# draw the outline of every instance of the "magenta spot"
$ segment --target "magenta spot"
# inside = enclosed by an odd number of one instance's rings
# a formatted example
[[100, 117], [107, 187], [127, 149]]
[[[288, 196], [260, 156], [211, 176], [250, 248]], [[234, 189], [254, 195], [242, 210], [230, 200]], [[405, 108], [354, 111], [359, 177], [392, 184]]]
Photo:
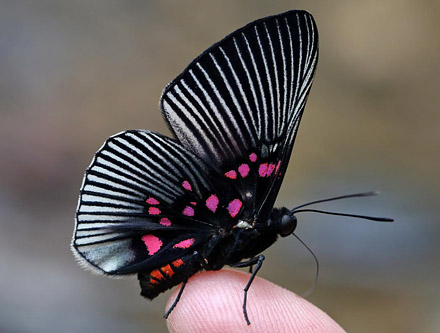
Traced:
[[241, 177], [245, 178], [249, 173], [250, 169], [248, 165], [246, 164], [241, 164], [238, 169], [239, 173], [240, 173]]
[[159, 208], [155, 207], [149, 207], [149, 210], [148, 211], [150, 215], [157, 215], [161, 214], [161, 210]]
[[217, 196], [213, 194], [206, 200], [206, 204], [207, 208], [213, 212], [215, 212], [216, 211], [218, 206], [219, 200]]
[[278, 173], [279, 167], [280, 169], [281, 161], [278, 161], [278, 162], [275, 169], [275, 173]]
[[255, 153], [251, 153], [249, 156], [250, 161], [252, 162], [256, 162], [257, 160], [257, 155]]
[[267, 175], [268, 169], [269, 167], [267, 163], [264, 163], [259, 166], [259, 176], [262, 177], [266, 177]]
[[161, 247], [163, 243], [162, 242], [159, 238], [151, 234], [147, 234], [149, 235], [145, 235], [141, 238], [147, 248], [148, 252], [149, 255], [153, 255], [160, 250]]
[[268, 168], [266, 176], [270, 176], [275, 169], [276, 168], [275, 164], [270, 163], [268, 167]]
[[151, 205], [158, 205], [160, 202], [156, 199], [152, 197], [150, 197], [146, 200], [146, 204], [147, 203]]
[[187, 239], [175, 244], [173, 247], [174, 248], [179, 248], [186, 249], [190, 247], [194, 244], [195, 239], [193, 238], [189, 238], [191, 239]]
[[183, 211], [182, 213], [187, 216], [194, 216], [194, 209], [192, 207], [188, 206], [186, 206]]
[[196, 206], [197, 204], [197, 202], [190, 202], [191, 205]]
[[226, 171], [225, 176], [230, 179], [235, 179], [237, 178], [237, 174], [235, 170], [231, 170], [227, 172]]
[[230, 217], [235, 217], [239, 212], [242, 206], [242, 202], [239, 199], [235, 199], [229, 203], [228, 208], [227, 207], [229, 214], [232, 216]]
[[161, 225], [169, 227], [167, 226], [171, 226], [172, 223], [171, 222], [168, 218], [161, 218], [160, 223]]
[[183, 188], [184, 188], [189, 191], [192, 191], [192, 187], [190, 183], [186, 180], [182, 183]]

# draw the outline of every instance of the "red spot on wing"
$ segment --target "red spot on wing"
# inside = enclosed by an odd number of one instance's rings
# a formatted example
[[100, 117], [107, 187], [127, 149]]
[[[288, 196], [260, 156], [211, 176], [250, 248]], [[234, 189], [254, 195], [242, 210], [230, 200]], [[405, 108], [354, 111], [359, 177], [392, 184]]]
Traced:
[[225, 175], [227, 178], [232, 179], [236, 179], [237, 177], [237, 172], [235, 170], [231, 170], [227, 172], [226, 171]]
[[181, 266], [185, 264], [184, 263], [182, 259], [178, 259], [174, 261], [173, 260], [172, 264], [175, 268], [176, 266], [176, 268]]
[[230, 217], [235, 217], [239, 212], [242, 206], [242, 202], [238, 199], [234, 199], [229, 203], [228, 208], [227, 207], [229, 214], [232, 216]]
[[162, 272], [165, 273], [168, 277], [172, 277], [174, 274], [174, 272], [171, 266], [168, 263], [168, 265], [161, 267]]
[[219, 201], [218, 197], [214, 194], [213, 194], [206, 200], [206, 204], [207, 208], [213, 212], [216, 212], [218, 205]]
[[245, 178], [249, 173], [250, 172], [250, 168], [249, 165], [245, 164], [241, 164], [238, 169], [239, 173], [240, 173], [241, 177]]
[[152, 197], [150, 197], [146, 200], [146, 204], [147, 203], [151, 205], [158, 205], [160, 202], [156, 199]]
[[166, 226], [171, 226], [172, 223], [171, 222], [168, 218], [161, 218], [160, 223], [161, 225]]
[[159, 251], [163, 244], [161, 240], [157, 237], [151, 234], [147, 234], [149, 235], [145, 235], [141, 238], [147, 248], [148, 253], [149, 255], [153, 255]]
[[191, 205], [196, 206], [197, 204], [197, 202], [190, 202]]
[[279, 167], [280, 169], [281, 161], [278, 161], [278, 162], [275, 169], [275, 173], [278, 173]]
[[184, 188], [189, 191], [192, 191], [192, 187], [190, 183], [186, 180], [185, 181], [184, 180], [182, 184], [183, 188]]
[[160, 284], [159, 281], [156, 280], [152, 278], [150, 278], [150, 284]]
[[182, 215], [191, 216], [189, 217], [194, 216], [194, 209], [192, 207], [188, 206], [186, 206], [182, 212], [184, 214]]
[[266, 176], [270, 176], [272, 174], [276, 167], [275, 164], [271, 163], [270, 163], [268, 167], [267, 173]]
[[159, 208], [155, 207], [149, 207], [149, 210], [148, 211], [150, 215], [158, 215], [162, 212], [161, 211]]
[[256, 162], [257, 160], [257, 155], [255, 153], [251, 153], [249, 156], [250, 161], [252, 162]]
[[150, 274], [150, 276], [154, 277], [155, 279], [160, 280], [164, 279], [164, 277], [161, 272], [157, 269], [155, 270], [153, 270]]

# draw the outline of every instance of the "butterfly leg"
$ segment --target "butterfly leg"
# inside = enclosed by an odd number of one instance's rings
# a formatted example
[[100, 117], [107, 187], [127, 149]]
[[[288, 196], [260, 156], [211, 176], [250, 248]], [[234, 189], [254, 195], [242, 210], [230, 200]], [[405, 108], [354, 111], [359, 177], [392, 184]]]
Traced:
[[[184, 289], [187, 283], [188, 279], [185, 279], [182, 283], [181, 287], [176, 298], [173, 303], [167, 311], [165, 315], [164, 316], [165, 319], [167, 319], [176, 306], [180, 299]], [[206, 263], [205, 261], [199, 253], [198, 251], [194, 251], [192, 260], [194, 261], [192, 262], [200, 263], [200, 265], [204, 268], [206, 267]]]
[[255, 268], [251, 274], [250, 278], [247, 284], [244, 289], [243, 313], [248, 326], [250, 323], [248, 316], [246, 307], [247, 301], [247, 293], [257, 273], [261, 267], [265, 257], [264, 255], [260, 255], [256, 257], [254, 257], [244, 262], [240, 262], [235, 264], [229, 265], [232, 267], [246, 267], [255, 265]]
[[194, 251], [193, 256], [198, 259], [198, 263], [199, 262], [201, 267], [206, 270], [210, 270], [210, 266], [208, 264], [207, 260], [201, 256], [199, 252], [198, 251]]
[[180, 289], [176, 298], [171, 306], [167, 311], [164, 316], [165, 319], [167, 319], [173, 310], [176, 306], [180, 299], [187, 282], [187, 280], [186, 280], [182, 282], [182, 285]]

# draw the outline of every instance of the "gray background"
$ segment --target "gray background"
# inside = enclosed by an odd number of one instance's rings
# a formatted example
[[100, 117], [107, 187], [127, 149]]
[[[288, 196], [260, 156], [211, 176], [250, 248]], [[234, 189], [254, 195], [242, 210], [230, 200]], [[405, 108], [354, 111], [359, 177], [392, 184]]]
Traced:
[[[1, 1], [0, 8], [0, 332], [71, 332], [166, 331], [162, 317], [168, 293], [151, 302], [141, 299], [136, 279], [115, 280], [94, 276], [77, 265], [69, 248], [78, 193], [83, 173], [94, 153], [108, 136], [125, 129], [144, 128], [169, 134], [157, 106], [162, 88], [202, 51], [225, 35], [254, 19], [296, 8], [309, 10], [315, 16], [320, 34], [320, 64], [278, 204], [289, 207], [323, 197], [377, 189], [383, 192], [379, 197], [330, 203], [321, 207], [338, 211], [395, 217], [398, 222], [387, 224], [308, 214], [299, 215], [298, 233], [319, 257], [322, 270], [317, 289], [310, 299], [351, 332], [435, 332], [440, 329], [439, 254], [439, 219], [438, 214], [440, 141], [439, 128], [440, 26], [438, 1], [235, 1], [156, 1], [77, 0]], [[279, 241], [269, 251], [260, 275], [300, 294], [313, 282], [314, 263], [309, 253], [292, 237]]]

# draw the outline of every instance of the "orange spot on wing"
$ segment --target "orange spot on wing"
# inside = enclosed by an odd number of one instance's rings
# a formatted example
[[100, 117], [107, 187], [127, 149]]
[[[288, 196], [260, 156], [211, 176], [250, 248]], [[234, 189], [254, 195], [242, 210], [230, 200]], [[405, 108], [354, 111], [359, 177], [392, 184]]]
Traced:
[[182, 259], [178, 259], [174, 261], [173, 260], [172, 265], [177, 268], [178, 267], [179, 267], [184, 264], [183, 260]]
[[171, 266], [168, 263], [168, 265], [161, 267], [162, 272], [164, 272], [168, 277], [172, 277], [174, 274], [174, 272]]
[[150, 278], [150, 284], [158, 284], [160, 283], [156, 280], [152, 278]]
[[158, 280], [160, 280], [164, 279], [164, 277], [160, 271], [156, 269], [157, 270], [152, 271], [150, 274], [152, 277]]

